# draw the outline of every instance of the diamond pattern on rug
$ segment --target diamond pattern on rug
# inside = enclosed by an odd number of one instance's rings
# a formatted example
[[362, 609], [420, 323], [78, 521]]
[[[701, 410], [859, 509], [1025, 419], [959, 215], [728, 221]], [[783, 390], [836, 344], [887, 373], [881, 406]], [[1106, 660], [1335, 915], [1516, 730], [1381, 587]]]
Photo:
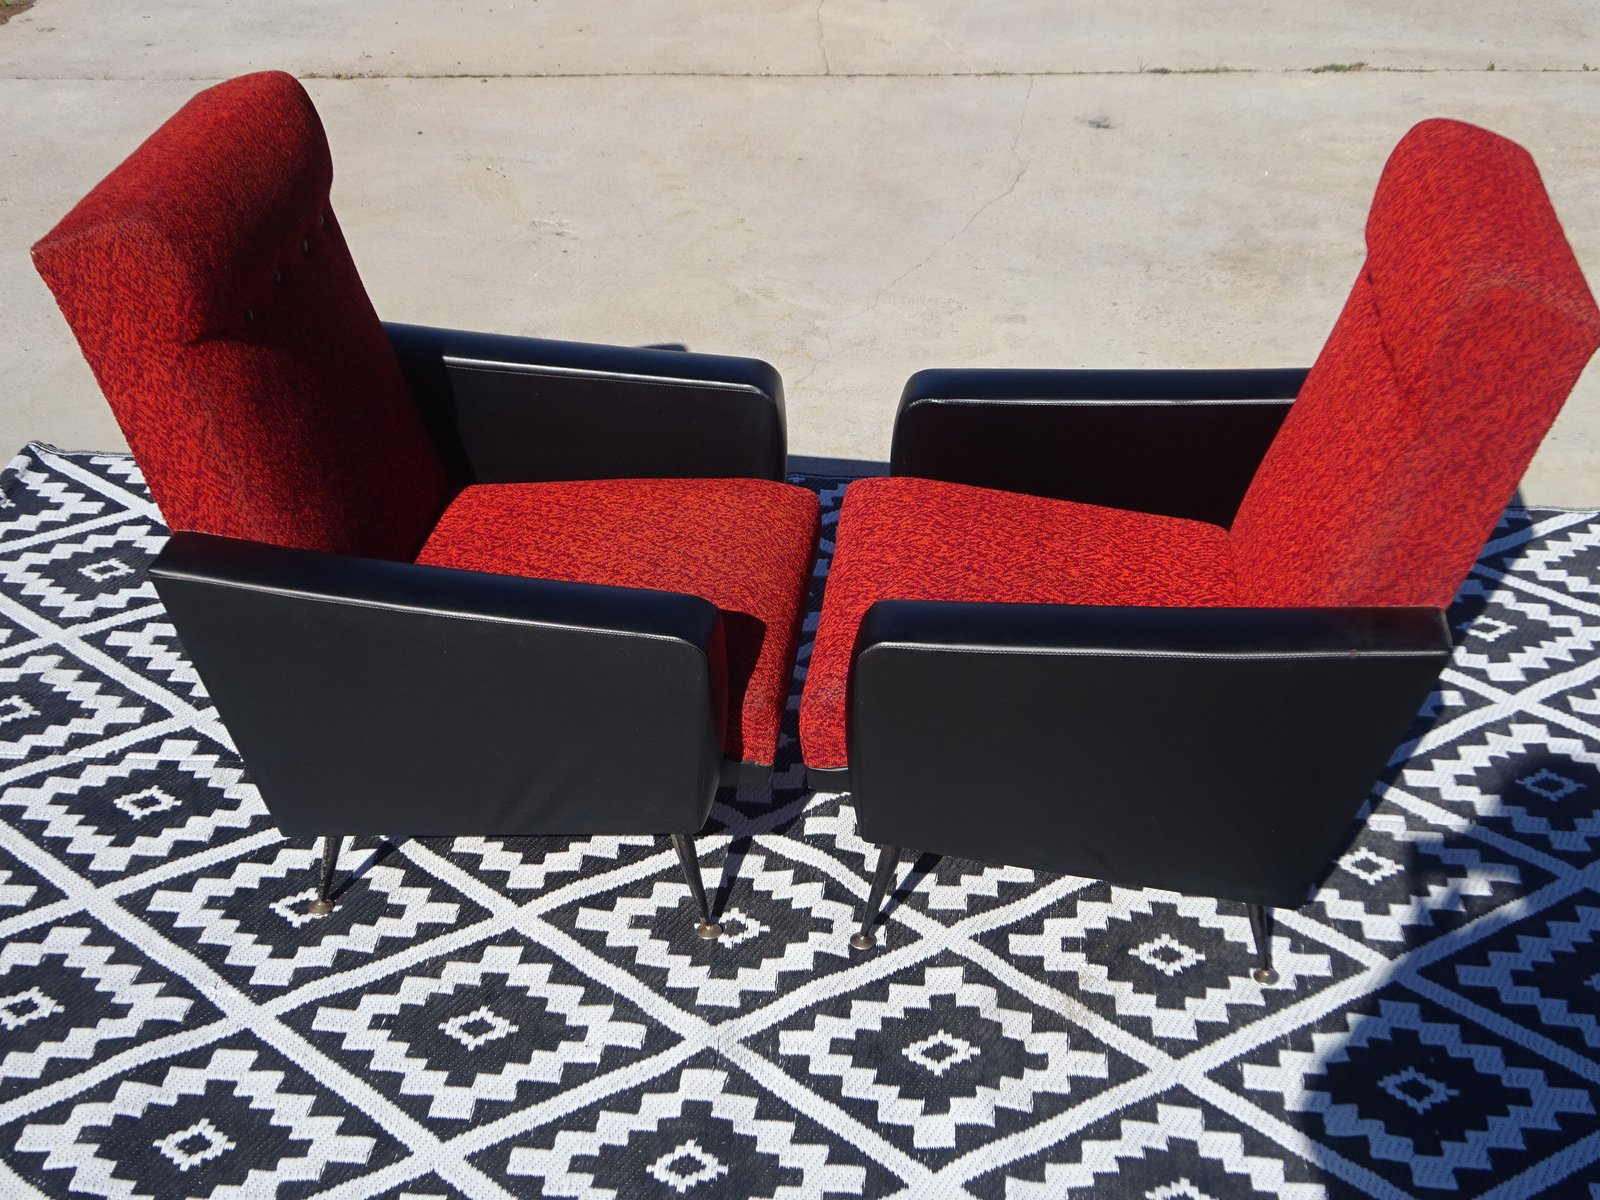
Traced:
[[1568, 527], [1533, 540], [1517, 554], [1514, 563], [1492, 563], [1501, 570], [1512, 569], [1517, 577], [1565, 596], [1592, 603], [1600, 600], [1600, 546], [1595, 539], [1592, 524], [1581, 514], [1568, 514]]
[[1486, 938], [1423, 970], [1425, 976], [1494, 1012], [1504, 1014], [1570, 1049], [1576, 1056], [1600, 1059], [1600, 893], [1585, 891], [1543, 911], [1509, 923]]
[[394, 1140], [273, 1051], [237, 1038], [223, 1044], [146, 1066], [20, 1121], [0, 1134], [9, 1160], [24, 1166], [50, 1196], [158, 1197], [275, 1195], [307, 1182], [332, 1183], [394, 1158]]
[[1410, 813], [1376, 812], [1366, 821], [1360, 842], [1342, 853], [1307, 907], [1330, 925], [1373, 949], [1396, 956], [1549, 883], [1554, 876], [1535, 865], [1513, 860], [1488, 844], [1437, 829]]
[[1508, 717], [1474, 731], [1446, 747], [1437, 749], [1403, 768], [1401, 778], [1404, 788], [1511, 840], [1584, 866], [1593, 860], [1600, 837], [1600, 747], [1544, 721]]
[[1066, 976], [1059, 985], [1120, 1026], [1132, 1026], [1159, 1043], [1193, 1044], [1231, 1033], [1243, 1024], [1258, 1020], [1342, 975], [1354, 974], [1356, 964], [1323, 948], [1307, 946], [1280, 926], [1274, 933], [1274, 963], [1279, 982], [1265, 986], [1253, 980], [1254, 945], [1245, 906], [1211, 899], [1098, 884], [1069, 899], [1066, 913], [1031, 919], [1009, 931], [988, 934], [981, 940], [1007, 960], [1026, 964], [1048, 977]]
[[131, 619], [128, 623], [83, 634], [83, 641], [115, 658], [153, 683], [197, 706], [205, 706], [210, 698], [198, 673], [188, 661], [177, 641], [175, 628], [166, 620], [140, 620]]
[[778, 854], [750, 851], [740, 863], [734, 889], [719, 914], [724, 933], [712, 943], [683, 937], [698, 919], [674, 861], [662, 874], [608, 896], [579, 902], [573, 922], [583, 942], [624, 968], [641, 974], [679, 1002], [715, 1008], [742, 1008], [779, 994], [781, 989], [849, 965], [848, 939], [856, 919], [852, 899], [831, 878], [809, 866], [788, 861]]
[[1276, 985], [1258, 985], [1244, 906], [933, 855], [903, 856], [873, 952], [848, 948], [877, 854], [856, 830], [852, 797], [808, 792], [794, 734], [845, 481], [799, 478], [823, 497], [823, 538], [773, 779], [720, 792], [698, 848], [724, 931], [712, 944], [694, 938], [695, 913], [666, 839], [465, 837], [345, 845], [332, 915], [312, 916], [316, 847], [279, 835], [143, 573], [165, 537], [131, 459], [28, 446], [0, 476], [0, 1180], [21, 1198], [335, 1196], [348, 1200], [485, 1200], [535, 1196], [1198, 1200], [1515, 1195], [1600, 1198], [1600, 758], [1600, 513], [1510, 510], [1447, 616], [1460, 647], [1318, 890], [1275, 922]]
[[[918, 855], [909, 867], [902, 863], [890, 904], [905, 904], [942, 922], [951, 923], [967, 916], [983, 912], [1027, 895], [1039, 882], [1039, 873], [1029, 869], [933, 855]], [[801, 829], [806, 839], [828, 845], [832, 853], [869, 877], [876, 865], [877, 848], [855, 834], [855, 813], [844, 798], [830, 798], [808, 809]]]
[[0, 548], [0, 584], [8, 596], [64, 625], [127, 609], [130, 605], [151, 603], [157, 599], [153, 585], [145, 578], [145, 570], [165, 542], [166, 532], [150, 522], [135, 522], [8, 554]]
[[1058, 1012], [1013, 992], [978, 967], [946, 955], [887, 983], [881, 981], [788, 1018], [754, 1045], [802, 1079], [817, 1094], [841, 1106], [863, 1124], [920, 1160], [938, 1165], [984, 1141], [1036, 1124], [1138, 1073], [1137, 1065], [1109, 1050]]
[[30, 447], [20, 452], [0, 474], [0, 545], [32, 536], [56, 526], [79, 523], [99, 515], [112, 507], [105, 499], [88, 495], [81, 486], [57, 473]]
[[1367, 1165], [1401, 1188], [1464, 1191], [1515, 1175], [1560, 1146], [1575, 1128], [1596, 1129], [1592, 1087], [1548, 1061], [1538, 1061], [1480, 1027], [1456, 1019], [1429, 1002], [1382, 1001], [1331, 1016], [1310, 1031], [1290, 1036], [1288, 1045], [1261, 1050], [1242, 1062], [1242, 1084], [1269, 1112], [1310, 1115], [1320, 1126], [1318, 1134], [1344, 1155]]
[[579, 875], [592, 866], [612, 867], [661, 850], [661, 839], [650, 836], [598, 835], [580, 838], [525, 838], [458, 837], [453, 839], [452, 857], [478, 878], [513, 895], [542, 892], [558, 883], [570, 882], [565, 876]]
[[4, 844], [18, 835], [0, 816], [0, 931], [29, 927], [33, 920], [33, 914], [63, 900], [64, 893], [30, 866], [18, 860]]
[[503, 1114], [509, 1105], [537, 1103], [591, 1078], [669, 1048], [675, 1041], [645, 1012], [533, 943], [503, 936], [488, 944], [394, 974], [362, 993], [342, 995], [288, 1017], [291, 1026], [308, 1029], [314, 1042], [327, 1048], [350, 1069], [371, 1078], [392, 1077], [392, 1088], [405, 1110], [449, 1132]]
[[1460, 645], [1451, 662], [1455, 670], [1473, 674], [1499, 686], [1527, 684], [1592, 660], [1600, 643], [1600, 625], [1590, 624], [1585, 615], [1503, 586], [1490, 589], [1479, 579], [1469, 579], [1462, 589], [1462, 600], [1470, 603], [1477, 598], [1476, 615], [1454, 624], [1453, 635]]
[[881, 1196], [888, 1181], [848, 1143], [796, 1112], [786, 1113], [747, 1081], [726, 1070], [695, 1065], [602, 1102], [593, 1112], [568, 1117], [554, 1135], [516, 1140], [504, 1168], [509, 1177], [532, 1177], [545, 1197], [678, 1195], [708, 1196], [735, 1194], [755, 1200], [779, 1200], [784, 1197]]
[[313, 850], [296, 846], [280, 846], [123, 901], [128, 910], [145, 912], [177, 944], [187, 946], [241, 985], [283, 989], [308, 974], [342, 963], [384, 955], [484, 915], [446, 884], [407, 864], [391, 865], [369, 851], [347, 845], [337, 864], [345, 882], [335, 894], [338, 904], [333, 913], [319, 917], [306, 911], [316, 894]]
[[19, 662], [0, 663], [0, 765], [42, 757], [52, 752], [77, 749], [88, 743], [142, 722], [148, 709], [131, 701], [133, 697], [99, 673], [60, 654], [31, 654]]
[[1264, 1137], [1188, 1097], [1143, 1103], [1026, 1157], [968, 1186], [971, 1193], [986, 1200], [1055, 1200], [1110, 1196], [1160, 1200], [1244, 1200], [1270, 1196], [1279, 1200], [1325, 1200], [1328, 1193], [1321, 1183], [1310, 1180], [1307, 1165], [1288, 1156]]
[[254, 786], [245, 781], [243, 767], [235, 755], [192, 739], [163, 738], [122, 748], [101, 762], [77, 759], [72, 765], [10, 785], [0, 795], [0, 814], [29, 830], [32, 836], [58, 856], [93, 874], [124, 874], [131, 868], [167, 860], [180, 850], [219, 845], [253, 829], [271, 827], [269, 818]]
[[141, 964], [113, 939], [85, 924], [56, 924], [11, 936], [0, 949], [0, 1099], [6, 1100], [128, 1049], [135, 1039], [146, 1041], [217, 1019], [221, 1014], [186, 985], [151, 963]]

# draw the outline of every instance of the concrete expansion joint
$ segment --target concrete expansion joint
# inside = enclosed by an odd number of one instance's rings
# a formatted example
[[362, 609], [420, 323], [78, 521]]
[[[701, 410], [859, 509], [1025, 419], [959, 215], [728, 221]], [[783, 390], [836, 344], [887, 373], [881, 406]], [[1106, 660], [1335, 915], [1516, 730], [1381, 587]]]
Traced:
[[[923, 71], [846, 71], [833, 69], [821, 40], [820, 13], [824, 0], [819, 5], [819, 48], [825, 59], [823, 71], [745, 71], [691, 70], [669, 71], [569, 71], [479, 72], [467, 71], [405, 72], [296, 70], [300, 80], [355, 82], [458, 80], [532, 81], [582, 79], [711, 79], [746, 80], [965, 79], [978, 80], [1148, 77], [1158, 79], [1216, 76], [1290, 77], [1308, 75], [1464, 75], [1495, 74], [1501, 76], [1596, 74], [1594, 67], [1364, 67], [1359, 71], [1328, 72], [1323, 67], [1243, 67], [1165, 68], [1141, 66], [1125, 69], [1041, 70], [966, 69]], [[43, 83], [107, 83], [130, 84], [188, 83], [203, 87], [221, 81], [223, 76], [215, 73], [126, 75], [31, 74], [16, 72], [5, 76], [8, 81]]]

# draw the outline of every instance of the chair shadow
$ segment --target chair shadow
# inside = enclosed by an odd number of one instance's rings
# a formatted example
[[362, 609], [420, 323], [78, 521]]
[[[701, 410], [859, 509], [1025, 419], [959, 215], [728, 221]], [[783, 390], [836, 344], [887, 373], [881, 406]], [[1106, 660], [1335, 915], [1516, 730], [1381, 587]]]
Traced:
[[[1561, 859], [1558, 841], [1574, 847], [1583, 836], [1578, 826], [1600, 814], [1600, 768], [1536, 746], [1527, 753], [1495, 758], [1474, 773], [1473, 786], [1492, 799], [1482, 810], [1469, 804], [1464, 827], [1440, 829], [1402, 807], [1390, 810], [1406, 817], [1407, 829], [1427, 829], [1422, 839], [1404, 839], [1409, 853], [1395, 866], [1413, 905], [1400, 931], [1404, 942], [1361, 998], [1337, 1011], [1343, 1019], [1416, 1011], [1420, 1020], [1450, 1031], [1463, 1052], [1501, 1051], [1502, 1040], [1526, 1054], [1543, 1080], [1498, 1078], [1499, 1087], [1456, 1087], [1420, 1121], [1417, 1100], [1400, 1097], [1400, 1085], [1365, 1089], [1362, 1097], [1337, 1093], [1363, 1043], [1351, 1035], [1323, 1042], [1303, 1077], [1324, 1082], [1327, 1110], [1359, 1108], [1360, 1127], [1334, 1132], [1321, 1117], [1302, 1143], [1331, 1186], [1346, 1183], [1351, 1163], [1373, 1160], [1372, 1130], [1403, 1139], [1407, 1124], [1431, 1138], [1448, 1126], [1463, 1131], [1486, 1128], [1503, 1114], [1508, 1093], [1526, 1093], [1519, 1101], [1535, 1107], [1562, 1076], [1558, 1066], [1516, 1043], [1518, 1028], [1530, 1027], [1535, 1037], [1550, 1038], [1544, 1006], [1588, 995], [1594, 960], [1577, 945], [1563, 956], [1529, 957], [1529, 946], [1545, 928], [1539, 918], [1577, 902], [1581, 890], [1575, 887], [1531, 914], [1521, 904], [1554, 878], [1536, 862], [1495, 844], [1497, 839], [1527, 845], [1543, 857]], [[1390, 787], [1401, 787], [1418, 745], [1433, 729], [1461, 715], [1443, 711], [1440, 688], [1432, 694], [1361, 810], [1320, 886], [1325, 886], [1342, 867]], [[1428, 1076], [1430, 1052], [1443, 1064], [1443, 1050], [1397, 1025], [1386, 1043], [1385, 1082], [1412, 1070]], [[1448, 612], [1452, 635], [1458, 647], [1470, 639], [1470, 627], [1486, 610], [1495, 584], [1470, 577]], [[1406, 1190], [1435, 1186], [1417, 1174], [1416, 1156], [1408, 1156], [1394, 1184]], [[1427, 954], [1427, 949], [1470, 923], [1471, 941]], [[1521, 547], [1494, 560], [1496, 570], [1514, 571]], [[1498, 1035], [1473, 1021], [1474, 1011], [1503, 1026]], [[1528, 1151], [1530, 1161], [1545, 1158], [1558, 1144]], [[1494, 1181], [1487, 1175], [1461, 1186], [1468, 1190]], [[1523, 1165], [1494, 1163], [1501, 1176]], [[1496, 874], [1516, 879], [1502, 887], [1493, 881]], [[1443, 798], [1417, 797], [1446, 809]], [[1495, 869], [1475, 875], [1466, 864]], [[1509, 507], [1523, 512], [1520, 492]], [[1523, 1001], [1507, 999], [1513, 988]]]
[[707, 898], [713, 921], [720, 921], [727, 907], [740, 874], [740, 870], [754, 840], [751, 834], [732, 837], [726, 849], [717, 886]]
[[373, 868], [398, 851], [399, 842], [383, 836], [358, 866], [343, 875], [329, 892], [329, 899], [337, 903], [360, 880], [370, 873]]
[[[1584, 1001], [1594, 972], [1594, 943], [1573, 945], [1564, 952], [1534, 949], [1555, 922], [1577, 927], [1582, 915], [1571, 911], [1585, 896], [1577, 884], [1532, 913], [1522, 903], [1553, 881], [1546, 870], [1473, 834], [1480, 825], [1509, 840], [1533, 844], [1538, 836], [1501, 818], [1516, 788], [1566, 807], [1566, 820], [1550, 823], [1555, 837], [1600, 813], [1600, 768], [1543, 750], [1502, 761], [1488, 785], [1501, 795], [1495, 812], [1470, 814], [1471, 825], [1408, 844], [1399, 874], [1413, 902], [1399, 950], [1375, 946], [1393, 957], [1358, 998], [1327, 1016], [1345, 1021], [1347, 1035], [1314, 1044], [1309, 1026], [1269, 1045], [1280, 1050], [1317, 1049], [1302, 1075], [1323, 1114], [1357, 1113], [1359, 1121], [1297, 1113], [1306, 1151], [1332, 1188], [1347, 1184], [1351, 1161], [1376, 1166], [1377, 1142], [1439, 1141], [1455, 1130], [1461, 1146], [1471, 1131], [1488, 1128], [1516, 1104], [1532, 1110], [1562, 1095], [1551, 1089], [1583, 1083], [1518, 1036], [1558, 1043], [1584, 1034], [1547, 1025], [1547, 1009]], [[1536, 1146], [1529, 1141], [1526, 1159], [1474, 1168], [1466, 1156], [1445, 1159], [1453, 1171], [1484, 1172], [1483, 1177], [1458, 1184], [1470, 1193], [1559, 1152], [1564, 1120], [1522, 1131], [1528, 1139], [1547, 1133]], [[1525, 1059], [1519, 1071], [1481, 1076], [1482, 1087], [1463, 1086], [1458, 1078], [1431, 1095], [1425, 1119], [1415, 1096], [1405, 1099], [1403, 1079], [1412, 1071], [1428, 1080], [1485, 1060], [1484, 1056]], [[1390, 1182], [1409, 1193], [1435, 1187], [1415, 1154], [1393, 1162], [1397, 1176]], [[1560, 800], [1525, 784], [1543, 773], [1563, 781]], [[1470, 924], [1471, 939], [1429, 954], [1430, 948]], [[1590, 1058], [1599, 1047], [1591, 1043], [1566, 1052]], [[1488, 871], [1489, 890], [1463, 859]], [[1503, 889], [1492, 882], [1495, 873], [1515, 876]], [[1569, 1119], [1586, 1119], [1569, 1103]], [[1377, 1033], [1361, 1030], [1371, 1020]]]
[[884, 925], [898, 908], [907, 903], [922, 881], [934, 875], [944, 856], [930, 852], [923, 852], [918, 854], [906, 876], [886, 897], [874, 927]]

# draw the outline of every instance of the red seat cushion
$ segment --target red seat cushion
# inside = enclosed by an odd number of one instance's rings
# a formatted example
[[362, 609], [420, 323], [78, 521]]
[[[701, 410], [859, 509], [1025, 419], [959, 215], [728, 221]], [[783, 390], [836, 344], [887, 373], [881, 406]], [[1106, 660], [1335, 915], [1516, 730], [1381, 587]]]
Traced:
[[846, 490], [819, 628], [802, 698], [800, 731], [805, 762], [816, 769], [846, 766], [846, 702], [848, 674], [857, 629], [869, 606], [882, 599], [1195, 607], [1233, 604], [1234, 580], [1227, 532], [1209, 524], [905, 477], [860, 480]]
[[564, 581], [672, 591], [700, 596], [723, 611], [729, 672], [729, 721], [724, 747], [728, 758], [764, 764], [773, 763], [816, 544], [819, 506], [814, 492], [790, 485], [754, 479], [626, 479], [471, 486], [449, 505], [416, 561], [422, 564]]

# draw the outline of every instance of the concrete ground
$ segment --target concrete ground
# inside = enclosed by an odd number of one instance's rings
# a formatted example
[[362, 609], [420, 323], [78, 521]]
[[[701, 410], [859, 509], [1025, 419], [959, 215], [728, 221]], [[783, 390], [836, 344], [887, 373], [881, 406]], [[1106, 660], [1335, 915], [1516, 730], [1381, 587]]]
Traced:
[[[0, 451], [34, 438], [73, 448], [120, 448], [122, 439], [27, 253], [28, 245], [195, 90], [225, 76], [277, 66], [304, 78], [328, 126], [336, 168], [334, 201], [379, 313], [391, 319], [622, 344], [672, 343], [771, 360], [788, 382], [791, 449], [798, 454], [883, 459], [901, 382], [920, 366], [1264, 366], [1308, 363], [1322, 344], [1362, 258], [1362, 222], [1383, 160], [1403, 131], [1427, 115], [1459, 116], [1512, 136], [1533, 151], [1581, 263], [1600, 285], [1600, 70], [1600, 8], [1590, 0], [1550, 0], [1529, 10], [1486, 0], [1356, 0], [1311, 14], [1296, 0], [997, 1], [792, 0], [473, 0], [447, 5], [419, 0], [168, 1], [158, 6], [41, 0], [25, 11], [1, 1], [0, 140]], [[1530, 503], [1600, 505], [1600, 368], [1590, 368], [1524, 482]]]

